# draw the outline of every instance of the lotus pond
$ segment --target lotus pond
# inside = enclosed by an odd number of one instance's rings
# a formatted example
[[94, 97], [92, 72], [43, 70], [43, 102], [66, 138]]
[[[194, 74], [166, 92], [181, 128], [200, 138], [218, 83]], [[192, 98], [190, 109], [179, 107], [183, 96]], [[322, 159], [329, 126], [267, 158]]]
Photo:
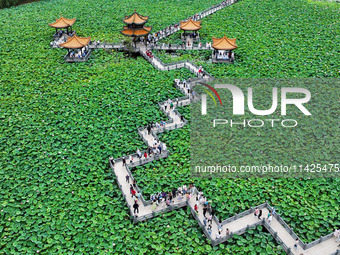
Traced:
[[[119, 32], [123, 25], [120, 19], [136, 10], [144, 15], [150, 15], [150, 23], [155, 31], [210, 6], [212, 1], [159, 1], [134, 0], [126, 1], [53, 0], [37, 2], [7, 9], [0, 10], [0, 71], [0, 254], [166, 254], [192, 251], [198, 254], [284, 254], [270, 235], [259, 228], [216, 247], [211, 247], [193, 219], [185, 209], [173, 212], [137, 225], [133, 225], [126, 206], [108, 166], [108, 156], [118, 157], [145, 147], [137, 132], [136, 128], [166, 117], [158, 109], [157, 102], [183, 95], [171, 85], [175, 78], [187, 78], [193, 75], [186, 70], [163, 72], [157, 71], [141, 57], [131, 57], [121, 52], [99, 50], [94, 52], [87, 63], [65, 64], [62, 57], [67, 52], [62, 49], [51, 49], [49, 45], [54, 30], [46, 25], [62, 15], [68, 18], [77, 18], [74, 28], [79, 36], [92, 36], [93, 40], [118, 42], [124, 38]], [[259, 3], [249, 0], [245, 0], [205, 19], [201, 37], [221, 36], [225, 33], [239, 38], [238, 61], [234, 66], [214, 66], [204, 63], [208, 53], [203, 53], [201, 61], [205, 68], [215, 76], [256, 77], [276, 76], [301, 77], [339, 77], [337, 61], [340, 57], [334, 46], [339, 44], [338, 30], [339, 8], [333, 4], [316, 4], [301, 0], [266, 0]], [[190, 124], [183, 128], [160, 136], [172, 151], [169, 158], [135, 169], [135, 174], [146, 194], [193, 181], [213, 200], [218, 215], [223, 218], [266, 200], [277, 207], [289, 224], [294, 227], [305, 241], [311, 241], [332, 230], [332, 226], [339, 223], [339, 179], [295, 180], [270, 180], [192, 179], [188, 171]], [[181, 108], [181, 112], [190, 120], [189, 108]], [[161, 58], [168, 59], [169, 55], [161, 54]], [[176, 41], [175, 35], [168, 40]], [[268, 13], [262, 10], [273, 10]]]

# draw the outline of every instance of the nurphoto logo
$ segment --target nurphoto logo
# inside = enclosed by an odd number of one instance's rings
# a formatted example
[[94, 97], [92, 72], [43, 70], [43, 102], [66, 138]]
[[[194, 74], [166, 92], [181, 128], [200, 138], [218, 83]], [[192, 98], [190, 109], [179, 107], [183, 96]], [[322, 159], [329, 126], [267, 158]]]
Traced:
[[[287, 115], [287, 105], [294, 105], [305, 115], [311, 115], [304, 105], [309, 102], [311, 98], [311, 94], [309, 90], [304, 88], [290, 87], [283, 87], [280, 89], [281, 101], [281, 115], [283, 116]], [[226, 84], [215, 84], [214, 88], [208, 84], [200, 83], [209, 89], [215, 94], [219, 101], [221, 106], [223, 106], [221, 98], [215, 88], [220, 89], [228, 89], [232, 95], [232, 109], [233, 115], [245, 115], [245, 98], [244, 94], [240, 88], [234, 85]], [[270, 123], [273, 128], [275, 122], [280, 121], [282, 127], [293, 127], [297, 126], [297, 121], [293, 119], [267, 119], [263, 120], [259, 119], [244, 120], [243, 122], [233, 122], [232, 120], [222, 119], [213, 119], [213, 126], [226, 124], [230, 123], [231, 127], [234, 125], [240, 125], [252, 127], [261, 127], [265, 125], [265, 121]], [[247, 89], [247, 103], [249, 111], [255, 115], [260, 116], [272, 115], [276, 111], [278, 104], [278, 88], [276, 87], [272, 88], [272, 98], [267, 99], [272, 101], [270, 109], [260, 110], [255, 108], [253, 101], [253, 88], [249, 87]], [[207, 94], [211, 97], [216, 107], [217, 105], [216, 101], [211, 92], [205, 89], [206, 94], [201, 94], [201, 115], [207, 115]], [[299, 98], [292, 97], [288, 98], [288, 93], [298, 95]]]

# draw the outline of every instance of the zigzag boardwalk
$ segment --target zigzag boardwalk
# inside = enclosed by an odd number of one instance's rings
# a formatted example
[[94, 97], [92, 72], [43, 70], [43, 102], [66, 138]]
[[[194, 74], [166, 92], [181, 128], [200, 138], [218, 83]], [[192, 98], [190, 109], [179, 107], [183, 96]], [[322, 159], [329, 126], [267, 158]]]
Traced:
[[[193, 216], [197, 221], [203, 232], [210, 241], [212, 245], [217, 245], [231, 238], [233, 234], [242, 234], [258, 225], [263, 225], [273, 236], [277, 242], [281, 244], [285, 251], [289, 254], [300, 255], [340, 255], [340, 250], [337, 249], [337, 244], [331, 234], [316, 240], [312, 243], [306, 244], [300, 241], [298, 247], [298, 251], [293, 250], [293, 246], [297, 237], [293, 230], [287, 225], [279, 215], [275, 214], [270, 226], [264, 219], [260, 220], [253, 216], [255, 208], [251, 208], [222, 222], [223, 231], [220, 238], [215, 238], [218, 231], [218, 220], [215, 216], [212, 221], [212, 232], [209, 234], [203, 223], [202, 205], [198, 207], [199, 215], [194, 210], [194, 206], [196, 202], [196, 196], [192, 196], [190, 199], [182, 198], [178, 196], [174, 199], [174, 203], [168, 206], [162, 201], [154, 211], [151, 205], [151, 201], [146, 201], [142, 195], [139, 201], [139, 210], [138, 217], [134, 215], [132, 206], [134, 202], [130, 194], [130, 184], [125, 181], [125, 176], [129, 174], [131, 182], [133, 178], [130, 168], [140, 165], [146, 164], [154, 160], [167, 157], [169, 153], [166, 149], [160, 154], [144, 159], [138, 159], [137, 155], [133, 154], [133, 162], [124, 166], [121, 158], [115, 159], [115, 165], [110, 164], [111, 167], [128, 206], [134, 222], [141, 221], [151, 218], [163, 213], [186, 206], [189, 207]], [[157, 129], [153, 128], [150, 135], [145, 127], [138, 129], [139, 134], [147, 145], [152, 146], [155, 140], [159, 141], [157, 134], [165, 131], [183, 127], [186, 123], [177, 110], [171, 111], [165, 111], [164, 102], [158, 104], [161, 110], [167, 115], [169, 119], [164, 127]], [[192, 72], [197, 76], [199, 75], [199, 67], [188, 61], [177, 62], [169, 64], [165, 64], [155, 56], [149, 56], [146, 52], [147, 48], [144, 45], [138, 44], [135, 49], [158, 70], [170, 70], [180, 68], [186, 68]], [[221, 9], [237, 2], [237, 0], [230, 0], [214, 6], [191, 17], [197, 20], [212, 14]], [[186, 96], [173, 100], [175, 106], [185, 106], [198, 99], [197, 97], [193, 98], [182, 84], [176, 85]], [[89, 49], [113, 49], [126, 50], [125, 46], [121, 44], [115, 44], [102, 43], [98, 44], [91, 44]], [[164, 29], [156, 33], [161, 35], [156, 38], [156, 42], [178, 31], [179, 27], [179, 23], [172, 27]], [[214, 79], [211, 75], [206, 74], [204, 78], [194, 78], [188, 83], [192, 89], [197, 83], [210, 81]], [[152, 48], [156, 50], [159, 49], [172, 50], [183, 49], [183, 47], [176, 45], [159, 45]], [[272, 209], [267, 202], [258, 206], [263, 212], [263, 219]], [[186, 49], [199, 50], [205, 50], [209, 48], [205, 47], [185, 47]], [[59, 47], [58, 43], [52, 41], [51, 46], [55, 48]], [[226, 228], [230, 230], [230, 234], [226, 235]], [[136, 190], [139, 191], [138, 184]]]
[[[212, 245], [217, 245], [228, 240], [234, 234], [242, 234], [258, 225], [262, 225], [273, 235], [277, 242], [281, 244], [288, 254], [300, 255], [302, 251], [304, 255], [313, 255], [340, 254], [340, 250], [337, 250], [337, 245], [331, 234], [321, 238], [307, 245], [301, 241], [299, 243], [298, 252], [293, 249], [294, 244], [297, 237], [293, 231], [282, 219], [279, 215], [275, 214], [270, 226], [264, 219], [260, 220], [253, 216], [255, 208], [251, 208], [244, 212], [227, 219], [222, 222], [223, 229], [221, 238], [215, 238], [218, 231], [218, 219], [214, 217], [212, 223], [212, 231], [210, 235], [203, 223], [202, 205], [198, 207], [199, 215], [194, 210], [194, 206], [196, 202], [196, 197], [192, 196], [188, 201], [185, 197], [181, 199], [175, 198], [173, 204], [168, 206], [163, 202], [153, 211], [151, 207], [151, 201], [147, 201], [141, 195], [138, 217], [134, 215], [132, 206], [134, 202], [130, 194], [129, 184], [125, 180], [125, 176], [129, 175], [131, 180], [134, 180], [130, 168], [138, 165], [142, 165], [161, 158], [168, 157], [169, 151], [163, 151], [162, 154], [145, 159], [138, 159], [136, 154], [132, 155], [134, 160], [131, 164], [123, 165], [121, 158], [115, 159], [115, 166], [111, 166], [116, 177], [117, 182], [123, 194], [134, 221], [143, 221], [163, 213], [186, 206], [190, 208], [193, 217], [197, 220], [199, 225], [206, 236], [210, 240]], [[170, 130], [184, 126], [186, 121], [181, 121], [181, 116], [178, 111], [174, 111], [166, 112], [164, 108], [164, 102], [158, 104], [162, 111], [167, 115], [169, 119], [164, 128], [160, 129], [153, 128], [150, 135], [145, 127], [138, 130], [142, 138], [148, 146], [152, 146], [154, 141], [160, 141], [155, 133], [164, 132], [165, 129]], [[179, 68], [186, 68], [196, 75], [199, 75], [199, 67], [188, 61], [183, 61], [169, 64], [165, 64], [155, 56], [148, 56], [146, 53], [147, 48], [142, 44], [138, 44], [136, 50], [158, 70], [171, 70]], [[178, 88], [185, 94], [185, 98], [174, 99], [176, 106], [181, 106], [188, 105], [192, 100], [196, 100], [199, 98], [190, 98], [187, 89], [183, 87], [183, 84], [179, 84]], [[206, 82], [214, 79], [211, 75], [207, 74], [205, 78], [194, 79], [189, 84], [192, 89], [198, 82]], [[264, 218], [272, 209], [267, 202], [257, 207], [262, 209]], [[226, 228], [230, 229], [231, 235], [226, 235]], [[138, 185], [137, 190], [139, 191]]]
[[[194, 210], [194, 206], [196, 202], [195, 195], [188, 200], [175, 198], [172, 205], [168, 206], [163, 202], [153, 211], [151, 207], [151, 201], [147, 201], [141, 195], [138, 217], [134, 215], [132, 206], [134, 202], [130, 194], [129, 184], [125, 180], [125, 176], [129, 175], [131, 180], [134, 180], [130, 168], [138, 165], [142, 165], [161, 158], [168, 157], [169, 151], [163, 151], [162, 154], [145, 159], [138, 159], [137, 155], [133, 154], [133, 162], [124, 166], [121, 158], [115, 159], [115, 165], [110, 164], [116, 177], [117, 182], [122, 192], [134, 221], [143, 221], [163, 213], [186, 206], [189, 206], [193, 216], [197, 220], [199, 225], [206, 236], [210, 240], [213, 245], [217, 245], [228, 240], [234, 234], [242, 234], [249, 229], [259, 225], [263, 225], [283, 247], [288, 254], [295, 254], [299, 255], [303, 251], [303, 255], [340, 254], [340, 250], [337, 250], [337, 245], [331, 234], [321, 238], [309, 244], [306, 244], [300, 241], [298, 251], [293, 250], [293, 246], [297, 237], [293, 231], [282, 219], [279, 215], [275, 214], [270, 226], [264, 219], [260, 220], [253, 216], [255, 208], [251, 208], [244, 212], [227, 219], [222, 222], [223, 230], [221, 238], [217, 239], [216, 235], [218, 231], [218, 220], [215, 216], [213, 219], [211, 236], [208, 232], [203, 223], [202, 205], [198, 207], [199, 214], [197, 215]], [[158, 129], [153, 128], [150, 135], [146, 128], [138, 128], [139, 133], [148, 146], [152, 146], [154, 141], [158, 141], [157, 132], [164, 132], [165, 129], [170, 130], [184, 126], [186, 121], [181, 121], [181, 115], [176, 111], [165, 112], [164, 107], [164, 103], [159, 103], [161, 110], [166, 113], [169, 119], [164, 128]], [[190, 99], [186, 90], [181, 83], [178, 88], [186, 94], [186, 97], [178, 99], [178, 106], [188, 105], [191, 100], [196, 100], [198, 98]], [[272, 209], [267, 202], [256, 207], [262, 209], [264, 218]], [[156, 65], [161, 69], [166, 68], [163, 63], [158, 61]], [[199, 79], [195, 79], [191, 84], [193, 87], [196, 83], [207, 80]], [[227, 236], [225, 230], [228, 228], [232, 233]], [[182, 65], [178, 68], [186, 67]], [[136, 189], [139, 191], [138, 184]], [[195, 69], [189, 68], [190, 69], [196, 71]]]

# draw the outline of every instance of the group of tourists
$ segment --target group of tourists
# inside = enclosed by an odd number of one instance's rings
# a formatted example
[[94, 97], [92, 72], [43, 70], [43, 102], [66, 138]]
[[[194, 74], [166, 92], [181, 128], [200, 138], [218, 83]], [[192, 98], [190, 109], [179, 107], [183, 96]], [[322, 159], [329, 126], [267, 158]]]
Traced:
[[[274, 215], [276, 211], [274, 207], [271, 212], [269, 212], [266, 219], [269, 225], [271, 224], [273, 218], [273, 214]], [[256, 208], [254, 212], [254, 217], [257, 217], [260, 221], [261, 219], [262, 213], [262, 209]]]
[[[174, 188], [170, 191], [168, 192], [164, 192], [164, 191], [154, 194], [150, 195], [150, 199], [152, 202], [152, 206], [153, 212], [157, 207], [157, 206], [163, 202], [165, 202], [166, 206], [169, 206], [174, 203], [176, 198], [178, 201], [182, 201], [185, 197], [188, 201], [192, 196], [193, 195], [200, 195], [201, 197], [203, 199], [203, 193], [198, 191], [194, 184], [190, 184], [189, 187], [185, 185], [182, 186], [178, 188]], [[201, 203], [206, 203], [206, 201], [207, 200], [202, 200]]]
[[233, 61], [234, 61], [234, 52], [230, 50], [228, 51], [216, 51], [215, 54], [215, 58], [218, 59]]
[[172, 111], [170, 110], [174, 111], [176, 106], [174, 105], [176, 104], [177, 106], [178, 102], [178, 98], [177, 98], [175, 103], [169, 98], [167, 101], [165, 101], [163, 105], [164, 105], [164, 109], [166, 113]]
[[70, 37], [77, 32], [75, 30], [72, 32], [68, 32], [64, 30], [61, 30], [61, 29], [57, 31], [55, 35], [60, 38], [61, 37], [65, 35], [70, 36]]
[[70, 58], [71, 57], [85, 57], [88, 52], [89, 47], [88, 46], [84, 46], [86, 47], [82, 47], [80, 50], [79, 48], [76, 54], [73, 50], [69, 53]]
[[[187, 82], [185, 79], [182, 81], [179, 79], [175, 79], [175, 86], [180, 88], [181, 84], [183, 88], [182, 91], [186, 94], [188, 94], [189, 98], [193, 100], [195, 100], [198, 96], [197, 92], [192, 89], [190, 83], [190, 78]], [[206, 73], [204, 72], [203, 71], [203, 67], [199, 73], [199, 74], [201, 77], [205, 77]]]

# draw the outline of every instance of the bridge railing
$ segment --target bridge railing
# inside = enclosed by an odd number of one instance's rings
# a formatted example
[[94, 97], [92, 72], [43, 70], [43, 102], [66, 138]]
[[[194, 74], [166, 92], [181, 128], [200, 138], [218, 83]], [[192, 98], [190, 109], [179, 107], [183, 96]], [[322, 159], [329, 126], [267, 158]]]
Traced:
[[[299, 239], [300, 246], [304, 248], [302, 249], [306, 249], [307, 246], [306, 245], [303, 241], [298, 238], [297, 234], [292, 230], [294, 229], [290, 227], [282, 218], [279, 214], [275, 212], [273, 216], [284, 228], [293, 239]], [[273, 209], [266, 201], [266, 206], [270, 213], [271, 212], [273, 211]]]
[[199, 46], [198, 44], [196, 45], [190, 46], [190, 47], [185, 44], [185, 43], [182, 45], [178, 44], [174, 44], [168, 45], [170, 44], [164, 44], [164, 43], [160, 45], [151, 46], [153, 45], [148, 45], [146, 48], [149, 50], [211, 50], [212, 48], [213, 47]]
[[[222, 221], [222, 226], [227, 224], [233, 221], [243, 217], [247, 215], [251, 214], [256, 210], [253, 208], [251, 208], [247, 210], [237, 214]], [[262, 203], [264, 204], [260, 204], [257, 208], [262, 209], [266, 207], [266, 203]]]
[[95, 43], [91, 41], [89, 45], [89, 48], [94, 49], [123, 49], [126, 47], [122, 44], [112, 43]]
[[171, 211], [175, 209], [175, 210], [183, 207], [187, 205], [187, 203], [184, 198], [184, 200], [183, 201], [176, 203], [172, 205], [166, 206], [168, 207], [157, 209], [156, 207], [156, 210], [148, 214], [146, 214], [142, 216], [137, 217], [133, 217], [134, 221], [144, 221], [147, 219], [152, 218], [160, 214], [166, 213]]
[[328, 240], [332, 238], [333, 237], [333, 233], [331, 233], [325, 236], [322, 236], [318, 239], [305, 245], [304, 249], [308, 249], [311, 248], [316, 245], [323, 242]]
[[249, 225], [237, 231], [229, 233], [231, 234], [218, 239], [214, 239], [212, 243], [213, 245], [217, 245], [226, 241], [230, 238], [232, 238], [234, 234], [239, 235], [241, 235], [248, 231], [248, 230], [256, 228], [256, 226], [261, 225], [262, 225], [262, 223], [260, 220], [259, 222]]
[[[109, 164], [116, 178], [116, 181], [122, 193], [127, 206], [128, 206], [130, 213], [130, 215], [133, 215], [133, 210], [131, 206], [129, 205], [128, 201], [124, 192], [123, 193], [122, 185], [119, 181], [118, 177], [115, 172], [114, 169], [114, 167], [110, 161], [109, 160]], [[123, 160], [121, 159], [123, 158], [117, 158], [119, 159], [115, 159], [116, 163]]]
[[262, 224], [274, 238], [283, 248], [288, 255], [294, 255], [291, 249], [291, 247], [288, 247], [278, 235], [266, 221], [263, 217], [262, 222]]

